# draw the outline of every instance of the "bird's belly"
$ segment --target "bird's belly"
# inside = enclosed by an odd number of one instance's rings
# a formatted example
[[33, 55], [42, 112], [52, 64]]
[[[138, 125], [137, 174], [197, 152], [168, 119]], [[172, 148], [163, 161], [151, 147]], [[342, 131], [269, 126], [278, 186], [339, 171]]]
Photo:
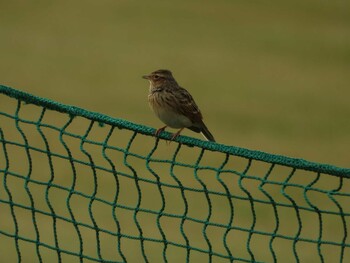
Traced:
[[167, 109], [157, 109], [159, 110], [155, 110], [156, 115], [158, 116], [160, 120], [166, 124], [168, 126], [172, 128], [181, 128], [188, 127], [192, 126], [192, 121], [191, 123], [190, 119], [183, 115], [179, 114]]

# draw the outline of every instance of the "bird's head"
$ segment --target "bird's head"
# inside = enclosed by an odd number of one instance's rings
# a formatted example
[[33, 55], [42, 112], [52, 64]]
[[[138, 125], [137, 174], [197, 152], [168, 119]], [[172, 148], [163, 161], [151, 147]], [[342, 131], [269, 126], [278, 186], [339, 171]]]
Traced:
[[141, 76], [145, 79], [149, 80], [151, 85], [151, 87], [153, 87], [155, 88], [163, 86], [165, 84], [173, 82], [177, 83], [176, 82], [170, 70], [161, 69], [153, 72], [147, 75]]

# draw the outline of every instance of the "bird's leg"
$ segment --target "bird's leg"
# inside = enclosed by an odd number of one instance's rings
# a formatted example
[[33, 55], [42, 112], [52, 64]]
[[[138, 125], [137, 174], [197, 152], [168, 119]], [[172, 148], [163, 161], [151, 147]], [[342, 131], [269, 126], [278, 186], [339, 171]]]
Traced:
[[171, 140], [175, 140], [180, 134], [184, 128], [182, 128], [172, 136]]
[[155, 136], [158, 137], [161, 132], [164, 131], [167, 126], [164, 126], [164, 127], [157, 129], [156, 133], [155, 131]]

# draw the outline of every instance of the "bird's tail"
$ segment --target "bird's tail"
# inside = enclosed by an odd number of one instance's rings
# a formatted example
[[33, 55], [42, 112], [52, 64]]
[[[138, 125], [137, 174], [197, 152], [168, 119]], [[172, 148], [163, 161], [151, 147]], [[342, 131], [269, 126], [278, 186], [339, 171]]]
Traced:
[[213, 136], [209, 130], [204, 123], [204, 121], [202, 124], [201, 131], [200, 131], [203, 136], [209, 141], [215, 142], [215, 140]]

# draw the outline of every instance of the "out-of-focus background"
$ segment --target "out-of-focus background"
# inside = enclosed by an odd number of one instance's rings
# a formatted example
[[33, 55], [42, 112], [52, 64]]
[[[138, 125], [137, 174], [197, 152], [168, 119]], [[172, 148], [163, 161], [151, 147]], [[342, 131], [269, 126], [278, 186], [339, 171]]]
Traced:
[[[191, 92], [202, 111], [207, 125], [219, 143], [231, 145], [346, 167], [350, 167], [350, 102], [350, 1], [307, 0], [279, 1], [184, 1], [0, 1], [0, 83], [46, 98], [157, 128], [163, 125], [149, 109], [147, 98], [149, 84], [141, 76], [161, 68], [171, 69], [180, 84]], [[67, 191], [51, 190], [33, 183], [31, 187], [37, 207], [50, 213], [44, 196], [47, 191], [56, 213], [69, 218], [68, 203], [73, 209], [78, 221], [92, 225], [88, 212], [89, 199], [78, 196], [67, 202]], [[232, 193], [246, 199], [246, 203], [235, 215], [235, 225], [249, 228], [252, 220], [246, 193], [238, 185], [239, 178], [227, 176]], [[78, 252], [78, 241], [72, 225], [59, 220], [59, 238], [61, 247]], [[8, 145], [12, 170], [25, 175], [29, 165], [25, 151]], [[49, 172], [46, 155], [32, 151], [34, 163], [32, 176], [47, 183]], [[72, 187], [70, 164], [67, 160], [55, 160], [55, 183]], [[35, 239], [31, 211], [15, 207], [22, 235]], [[10, 177], [8, 183], [15, 202], [28, 204], [28, 194], [24, 188], [25, 180]], [[111, 202], [116, 190], [110, 173], [99, 177], [98, 196]], [[121, 176], [121, 197], [118, 203], [137, 204], [137, 192], [133, 183]], [[91, 167], [79, 167], [77, 188], [88, 196], [92, 195]], [[297, 228], [294, 211], [280, 211], [280, 230], [293, 236]], [[316, 213], [303, 213], [303, 224], [306, 238], [317, 239], [318, 219]], [[190, 213], [205, 217], [207, 210], [205, 196], [191, 196], [188, 192]], [[145, 185], [143, 199], [147, 206], [159, 211], [160, 199], [157, 187]], [[249, 260], [246, 244], [247, 233], [239, 233], [230, 239], [237, 255]], [[333, 218], [323, 224], [331, 240], [339, 241], [342, 236], [342, 222]], [[262, 218], [262, 231], [271, 231], [275, 228], [270, 204], [256, 212]], [[226, 224], [230, 213], [226, 200], [220, 200], [213, 208], [213, 218]], [[52, 219], [38, 213], [40, 233], [50, 233], [48, 237], [40, 237], [53, 246]], [[24, 142], [13, 122], [2, 117], [0, 121], [8, 139]], [[109, 212], [100, 204], [95, 204], [98, 223], [110, 229], [114, 223]], [[294, 262], [291, 240], [280, 240], [276, 245], [280, 257]], [[167, 188], [167, 209], [183, 210], [180, 193]], [[1, 255], [10, 250], [8, 262], [18, 259], [13, 240], [3, 236], [0, 245]], [[136, 262], [142, 259], [139, 242], [125, 239], [124, 246], [130, 248], [127, 253]], [[94, 231], [87, 229], [83, 248], [96, 258], [96, 247]], [[138, 139], [133, 151], [148, 154], [154, 143], [154, 137]], [[134, 235], [138, 233], [130, 211], [121, 211], [118, 215], [124, 230], [131, 226]], [[201, 231], [203, 226], [193, 227], [188, 222], [187, 230], [191, 239], [200, 239], [198, 248], [207, 249]], [[57, 131], [47, 131], [52, 151], [67, 154], [59, 140]], [[13, 233], [13, 220], [8, 205], [1, 204], [4, 228]], [[44, 146], [37, 129], [20, 124], [27, 133], [30, 143]], [[181, 151], [183, 162], [194, 164], [200, 150], [187, 148]], [[177, 173], [185, 185], [201, 188], [191, 171]], [[20, 115], [36, 121], [40, 112], [31, 105], [21, 107]], [[145, 234], [161, 238], [153, 217], [153, 221], [143, 220]], [[307, 262], [312, 262], [318, 251], [315, 244], [311, 254], [307, 244], [297, 243]], [[178, 144], [166, 146], [163, 141], [157, 156], [170, 159]], [[23, 258], [33, 258], [35, 245], [20, 241]], [[269, 238], [256, 243], [256, 250], [268, 254], [263, 260], [272, 261], [268, 246]], [[218, 168], [224, 156], [210, 153], [204, 156], [208, 164]], [[63, 126], [68, 120], [49, 112], [45, 121]], [[73, 123], [73, 130], [83, 135], [89, 122], [79, 119]], [[16, 106], [11, 99], [0, 97], [0, 104], [13, 115]], [[254, 163], [250, 175], [264, 176], [268, 166]], [[314, 177], [297, 171], [297, 181], [303, 185], [310, 184]], [[293, 190], [298, 205], [310, 207], [300, 189]], [[80, 150], [79, 143], [71, 138], [72, 152], [82, 159], [89, 160]], [[213, 173], [206, 182], [209, 188], [223, 190]], [[172, 233], [184, 244], [179, 233], [179, 226], [170, 225], [167, 235], [171, 241]], [[275, 175], [275, 180], [284, 181], [291, 171], [282, 167]], [[132, 133], [124, 130], [125, 134], [115, 138], [113, 144], [126, 143]], [[246, 160], [234, 160], [231, 165], [238, 171], [243, 171], [247, 164]], [[338, 187], [331, 177], [324, 177], [322, 185], [334, 190]], [[253, 197], [262, 198], [256, 182], [248, 186]], [[277, 186], [270, 193], [290, 204]], [[169, 167], [165, 165], [158, 170], [165, 172], [162, 180], [170, 180]], [[325, 204], [325, 210], [335, 209], [334, 203], [319, 201], [318, 208]], [[100, 133], [107, 132], [101, 128], [91, 139], [99, 141], [105, 139]], [[163, 249], [160, 245], [150, 255], [160, 259]], [[89, 152], [101, 159], [101, 149], [90, 147]], [[170, 259], [183, 260], [185, 256], [174, 250]], [[131, 159], [136, 168], [145, 170], [144, 162]], [[51, 259], [53, 251], [41, 247], [45, 258]], [[115, 260], [115, 250], [107, 248], [108, 259]], [[184, 135], [201, 138], [199, 134], [185, 130]], [[7, 200], [6, 189], [2, 186], [0, 199]], [[221, 242], [213, 242], [213, 246], [222, 246], [217, 250], [226, 251]], [[104, 244], [114, 244], [115, 238], [108, 237]], [[65, 254], [66, 262], [78, 260]], [[116, 160], [116, 166], [124, 159], [121, 154]], [[14, 168], [14, 160], [24, 165]], [[234, 206], [240, 208], [239, 197]], [[213, 236], [223, 234], [213, 230]]]
[[[155, 127], [162, 125], [150, 111], [147, 102], [148, 83], [140, 76], [160, 68], [171, 69], [180, 84], [192, 93], [204, 115], [206, 123], [220, 143], [238, 146], [349, 167], [350, 125], [350, 1], [303, 0], [289, 1], [221, 1], [142, 1], [61, 1], [57, 2], [37, 1], [2, 1], [0, 11], [1, 20], [0, 27], [1, 42], [0, 83], [67, 104], [71, 104], [112, 116]], [[201, 136], [188, 131], [183, 134], [191, 136]]]

